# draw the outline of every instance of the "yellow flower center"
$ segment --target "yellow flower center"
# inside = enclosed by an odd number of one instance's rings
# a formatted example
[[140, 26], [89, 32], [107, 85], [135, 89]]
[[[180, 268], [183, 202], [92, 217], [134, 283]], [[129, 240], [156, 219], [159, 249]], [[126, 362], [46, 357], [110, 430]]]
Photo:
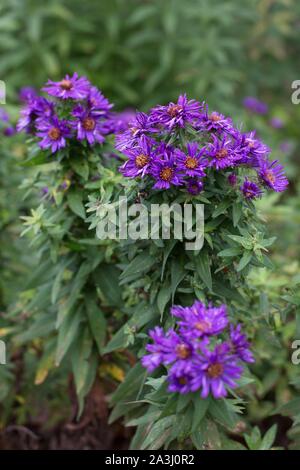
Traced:
[[165, 167], [160, 173], [160, 178], [165, 181], [169, 182], [172, 178], [173, 174], [173, 172], [172, 168], [168, 167]]
[[84, 119], [82, 124], [84, 129], [88, 131], [93, 131], [95, 128], [95, 124], [96, 126], [95, 120], [89, 117], [88, 117]]
[[73, 87], [72, 81], [70, 80], [64, 79], [60, 82], [59, 86], [64, 90], [70, 91]]
[[227, 149], [223, 148], [221, 149], [217, 152], [215, 157], [219, 160], [219, 159], [223, 159], [223, 158], [227, 157], [228, 153]]
[[190, 157], [188, 156], [185, 161], [185, 166], [189, 169], [193, 169], [197, 168], [198, 164], [198, 162], [196, 158]]
[[169, 115], [173, 118], [177, 116], [180, 111], [182, 110], [182, 106], [177, 104], [175, 105], [171, 105], [168, 107], [168, 111], [167, 111]]
[[178, 346], [177, 344], [176, 350], [177, 356], [181, 359], [185, 359], [189, 357], [191, 353], [189, 347], [187, 345], [183, 344], [179, 344]]
[[270, 170], [269, 169], [266, 173], [266, 178], [273, 184], [275, 183], [275, 179], [276, 180], [274, 175], [272, 171]]
[[60, 138], [61, 134], [61, 133], [60, 129], [56, 127], [53, 127], [48, 131], [48, 135], [51, 140], [58, 140]]
[[209, 119], [214, 122], [217, 122], [221, 120], [221, 117], [216, 113], [214, 112], [210, 114]]
[[217, 378], [223, 374], [224, 369], [223, 365], [219, 363], [214, 363], [216, 364], [212, 364], [208, 367], [207, 371], [210, 378]]
[[148, 163], [149, 159], [149, 157], [148, 156], [144, 154], [141, 154], [137, 156], [135, 160], [135, 163], [138, 168], [142, 168]]
[[206, 332], [210, 326], [211, 326], [209, 322], [204, 321], [200, 321], [195, 323], [195, 327], [198, 331], [202, 332]]

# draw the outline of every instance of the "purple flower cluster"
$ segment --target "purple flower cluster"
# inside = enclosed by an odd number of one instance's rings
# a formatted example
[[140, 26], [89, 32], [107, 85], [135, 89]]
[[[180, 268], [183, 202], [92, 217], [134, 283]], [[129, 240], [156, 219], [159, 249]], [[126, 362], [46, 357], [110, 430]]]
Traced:
[[33, 134], [40, 139], [39, 146], [43, 149], [50, 149], [54, 153], [67, 146], [70, 139], [86, 142], [90, 145], [100, 144], [104, 142], [106, 135], [115, 132], [115, 126], [110, 111], [112, 106], [99, 90], [84, 77], [80, 77], [74, 72], [73, 76], [67, 75], [61, 80], [57, 82], [49, 80], [42, 89], [51, 99], [40, 96], [30, 87], [23, 88], [20, 93], [20, 98], [25, 104], [21, 111], [17, 127], [18, 131], [25, 131]]
[[10, 117], [8, 113], [2, 108], [0, 108], [0, 126], [4, 136], [6, 137], [10, 137], [14, 135], [16, 132], [15, 127], [11, 125], [10, 121]]
[[247, 96], [246, 98], [245, 96], [243, 103], [245, 107], [246, 108], [250, 111], [259, 114], [266, 114], [268, 111], [268, 105], [265, 103], [261, 101], [256, 98], [251, 96]]
[[[147, 113], [137, 112], [134, 118], [126, 128], [117, 133], [116, 140], [116, 148], [128, 158], [120, 169], [124, 176], [131, 178], [143, 178], [156, 189], [168, 189], [174, 186], [184, 188], [192, 195], [198, 195], [205, 186], [205, 178], [209, 178], [212, 172], [225, 172], [228, 178], [230, 171], [229, 183], [232, 187], [233, 178], [236, 182], [242, 177], [239, 187], [243, 195], [248, 199], [253, 199], [262, 195], [262, 188], [268, 188], [278, 192], [286, 189], [288, 182], [278, 161], [269, 161], [270, 150], [256, 135], [255, 131], [244, 133], [235, 127], [231, 119], [215, 111], [209, 112], [208, 107], [203, 103], [188, 99], [185, 95], [180, 95], [176, 103], [172, 102], [164, 106], [156, 106]], [[245, 174], [245, 168], [249, 173], [250, 177], [239, 176], [239, 172]]]
[[211, 305], [206, 306], [197, 300], [191, 307], [173, 306], [170, 313], [177, 318], [177, 330], [171, 328], [165, 333], [161, 327], [156, 327], [148, 333], [154, 343], [146, 346], [147, 354], [142, 357], [142, 364], [150, 372], [162, 365], [166, 366], [168, 371], [167, 378], [170, 392], [178, 392], [183, 394], [200, 390], [202, 398], [206, 398], [211, 392], [214, 398], [221, 398], [227, 396], [227, 389], [237, 387], [237, 380], [241, 378], [243, 371], [243, 362], [252, 363], [254, 358], [250, 350], [246, 335], [241, 332], [241, 325], [234, 326], [229, 324], [226, 306], [215, 307]]

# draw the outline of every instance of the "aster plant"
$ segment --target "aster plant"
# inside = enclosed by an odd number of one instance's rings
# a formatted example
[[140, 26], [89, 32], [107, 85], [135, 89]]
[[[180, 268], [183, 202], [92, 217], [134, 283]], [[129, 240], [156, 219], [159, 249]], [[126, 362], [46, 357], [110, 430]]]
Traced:
[[[245, 407], [245, 402], [253, 397], [253, 383], [254, 356], [259, 358], [259, 352], [250, 353], [245, 331], [252, 339], [261, 327], [272, 333], [274, 326], [252, 307], [258, 294], [247, 279], [252, 267], [272, 267], [266, 254], [274, 239], [265, 236], [265, 225], [255, 207], [255, 201], [269, 191], [282, 192], [289, 183], [278, 160], [271, 158], [269, 149], [254, 131], [248, 132], [234, 125], [233, 120], [214, 110], [210, 111], [206, 104], [181, 95], [176, 102], [154, 107], [149, 113], [138, 112], [127, 129], [116, 136], [116, 148], [124, 161], [119, 169], [127, 180], [125, 193], [129, 202], [141, 203], [149, 208], [153, 204], [178, 204], [183, 210], [188, 202], [195, 208], [202, 203], [204, 207], [204, 223], [203, 246], [194, 250], [186, 250], [184, 234], [181, 239], [171, 237], [143, 237], [139, 240], [128, 240], [123, 243], [122, 273], [120, 278], [128, 321], [116, 334], [104, 349], [106, 353], [130, 347], [131, 351], [140, 358], [112, 397], [112, 420], [124, 415], [129, 426], [138, 426], [131, 448], [179, 448], [193, 446], [197, 448], [236, 448], [243, 447], [234, 436], [240, 433], [245, 425], [239, 416]], [[154, 343], [149, 344], [148, 333]]]
[[[72, 372], [73, 381], [79, 400], [79, 412], [83, 410], [84, 398], [97, 378], [102, 349], [110, 329], [109, 314], [120, 305], [121, 297], [117, 284], [119, 271], [115, 264], [116, 259], [115, 248], [112, 242], [95, 240], [86, 223], [85, 204], [91, 191], [96, 191], [104, 197], [117, 189], [122, 176], [114, 169], [119, 163], [112, 153], [111, 136], [116, 127], [122, 129], [121, 117], [111, 111], [112, 106], [102, 93], [85, 78], [74, 73], [57, 82], [48, 81], [42, 90], [45, 94], [38, 94], [35, 90], [27, 88], [21, 92], [22, 107], [17, 127], [19, 131], [26, 131], [28, 138], [28, 159], [22, 164], [31, 171], [21, 186], [26, 196], [33, 193], [37, 202], [31, 213], [22, 217], [25, 225], [24, 233], [30, 234], [32, 244], [37, 248], [38, 264], [28, 280], [23, 300], [16, 307], [14, 315], [18, 315], [25, 309], [30, 312], [26, 321], [26, 326], [14, 340], [19, 344], [27, 343], [38, 337], [43, 337], [40, 353], [41, 358], [35, 379], [35, 384], [42, 384], [57, 366], [66, 367]], [[100, 374], [104, 374], [105, 363], [102, 370], [100, 366]]]

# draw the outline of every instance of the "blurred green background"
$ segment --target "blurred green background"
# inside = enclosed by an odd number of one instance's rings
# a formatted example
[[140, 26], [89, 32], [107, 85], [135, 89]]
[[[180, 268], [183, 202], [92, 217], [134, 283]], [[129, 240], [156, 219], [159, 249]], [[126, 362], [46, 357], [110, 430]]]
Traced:
[[[300, 106], [291, 103], [291, 83], [300, 78], [300, 0], [146, 0], [0, 0], [0, 79], [5, 81], [7, 88], [7, 105], [3, 108], [10, 113], [12, 124], [16, 121], [19, 109], [18, 92], [23, 85], [40, 88], [48, 78], [55, 80], [75, 71], [85, 75], [102, 90], [119, 111], [130, 108], [147, 110], [150, 106], [176, 99], [180, 93], [186, 92], [190, 98], [205, 100], [212, 108], [231, 115], [236, 123], [246, 130], [257, 129], [260, 136], [272, 149], [274, 158], [279, 158], [285, 166], [290, 180], [289, 190], [284, 194], [270, 195], [258, 203], [272, 235], [278, 236], [271, 253], [275, 269], [270, 274], [261, 270], [252, 275], [252, 283], [272, 300], [270, 310], [281, 340], [276, 365], [272, 367], [273, 349], [266, 350], [266, 362], [271, 361], [263, 373], [258, 401], [250, 410], [252, 422], [262, 422], [276, 406], [298, 396], [300, 384], [298, 368], [289, 363], [289, 349], [291, 341], [300, 335], [299, 259], [300, 188], [299, 139]], [[34, 258], [24, 240], [19, 239], [21, 228], [19, 216], [27, 212], [30, 201], [24, 203], [18, 186], [27, 173], [18, 164], [25, 152], [25, 138], [21, 136], [5, 137], [0, 129], [0, 311], [0, 336], [5, 335], [12, 319], [5, 313], [22, 300], [22, 286]], [[45, 389], [34, 387], [33, 371], [38, 359], [34, 347], [15, 353], [25, 357], [22, 363], [26, 371], [22, 376], [0, 367], [0, 427], [12, 422], [23, 423], [47, 401], [51, 411], [51, 421], [61, 420], [64, 396], [61, 392], [61, 376], [52, 378]], [[243, 101], [246, 96], [254, 96], [268, 105], [268, 111], [264, 116], [244, 108]], [[295, 426], [290, 439], [299, 448], [300, 430]], [[287, 416], [298, 416], [300, 409], [299, 401], [295, 409], [286, 411]], [[280, 127], [270, 125], [273, 118], [280, 119]], [[8, 125], [1, 122], [2, 131]]]

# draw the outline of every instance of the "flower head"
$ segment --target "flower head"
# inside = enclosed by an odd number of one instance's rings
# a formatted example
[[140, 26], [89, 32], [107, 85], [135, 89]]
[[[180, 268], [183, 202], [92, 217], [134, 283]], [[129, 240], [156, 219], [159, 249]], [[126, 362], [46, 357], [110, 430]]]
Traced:
[[230, 341], [229, 343], [231, 348], [231, 352], [239, 357], [242, 361], [246, 362], [251, 363], [255, 362], [253, 355], [249, 348], [249, 343], [247, 340], [246, 335], [242, 333], [240, 323], [235, 328], [232, 324], [230, 327]]
[[288, 181], [285, 175], [284, 171], [283, 166], [279, 164], [278, 159], [271, 162], [265, 160], [260, 163], [260, 167], [258, 171], [259, 176], [265, 185], [277, 192], [284, 191], [288, 185]]
[[207, 105], [205, 111], [201, 116], [201, 118], [197, 124], [197, 128], [204, 131], [210, 132], [214, 132], [220, 134], [224, 132], [228, 133], [232, 133], [234, 130], [232, 119], [228, 117], [226, 117], [222, 114], [216, 111], [209, 113]]
[[182, 171], [185, 174], [190, 177], [201, 177], [205, 176], [204, 170], [208, 163], [207, 160], [203, 156], [206, 150], [205, 148], [199, 149], [198, 143], [188, 143], [187, 146], [187, 152], [184, 152], [177, 148], [174, 153], [175, 155], [178, 169]]
[[153, 187], [155, 189], [167, 189], [171, 187], [171, 185], [178, 186], [183, 184], [183, 178], [181, 173], [178, 169], [176, 165], [176, 161], [172, 150], [167, 147], [162, 145], [158, 151], [157, 155], [152, 161], [150, 171], [151, 175], [155, 180], [156, 182]]
[[70, 129], [67, 122], [64, 120], [59, 120], [57, 116], [53, 116], [47, 120], [40, 120], [37, 124], [37, 131], [36, 135], [41, 138], [39, 146], [43, 149], [51, 148], [52, 153], [54, 153], [60, 149], [66, 147], [66, 139], [70, 137]]
[[107, 132], [105, 127], [99, 118], [98, 114], [91, 110], [82, 106], [83, 105], [77, 105], [73, 110], [72, 114], [75, 118], [71, 123], [72, 127], [77, 130], [77, 137], [79, 141], [87, 140], [90, 145], [94, 145], [96, 143], [103, 143], [105, 139], [104, 136]]
[[258, 114], [265, 114], [268, 112], [268, 108], [267, 104], [261, 101], [256, 98], [251, 96], [247, 96], [244, 100], [243, 103], [245, 107], [246, 108], [250, 111], [254, 112]]
[[242, 376], [243, 368], [238, 363], [238, 359], [234, 356], [230, 355], [230, 350], [227, 344], [223, 343], [216, 345], [212, 351], [204, 344], [201, 349], [202, 354], [198, 358], [198, 364], [197, 364], [199, 375], [197, 379], [201, 384], [202, 391], [201, 392], [201, 397], [205, 398], [209, 395], [210, 391], [214, 398], [218, 399], [226, 396], [227, 394], [226, 387], [235, 388], [237, 385], [236, 381]]
[[148, 133], [156, 132], [156, 130], [151, 124], [149, 116], [146, 114], [141, 112], [137, 112], [134, 119], [129, 122], [127, 127], [125, 131], [117, 134], [116, 139], [116, 147], [119, 151], [123, 151], [128, 148], [131, 148], [138, 144], [140, 138]]
[[153, 124], [157, 126], [162, 126], [169, 130], [173, 129], [175, 127], [179, 127], [183, 128], [187, 123], [193, 124], [196, 120], [200, 118], [201, 112], [203, 105], [195, 100], [188, 100], [186, 94], [179, 96], [177, 103], [170, 102], [168, 105], [163, 106], [159, 105], [154, 108], [150, 111], [150, 119]]
[[195, 196], [199, 194], [203, 189], [204, 185], [202, 181], [196, 178], [192, 178], [187, 181], [187, 189], [188, 193]]
[[264, 193], [263, 192], [256, 183], [253, 182], [248, 180], [246, 177], [240, 189], [243, 193], [246, 199], [254, 199], [262, 195]]
[[178, 321], [179, 329], [182, 335], [187, 338], [198, 338], [217, 334], [224, 330], [228, 326], [228, 321], [226, 305], [222, 305], [219, 307], [214, 307], [210, 305], [207, 307], [202, 303], [197, 301], [190, 307], [173, 306], [171, 310], [171, 314], [181, 319]]
[[242, 158], [242, 153], [240, 147], [230, 138], [223, 137], [222, 140], [219, 139], [215, 136], [213, 136], [213, 142], [208, 145], [207, 154], [209, 158], [210, 165], [214, 167], [218, 170], [236, 166]]
[[132, 148], [125, 150], [124, 153], [129, 159], [121, 166], [120, 170], [125, 176], [130, 177], [135, 177], [139, 176], [143, 177], [149, 171], [152, 160], [156, 154], [152, 150], [152, 141], [144, 136], [139, 139], [138, 145]]
[[94, 114], [103, 117], [107, 117], [110, 110], [113, 106], [97, 87], [93, 86], [91, 86], [87, 97], [87, 101], [88, 107], [92, 110]]
[[35, 88], [28, 86], [24, 87], [22, 87], [19, 92], [19, 97], [20, 101], [25, 102], [25, 103], [32, 100], [32, 99], [37, 98], [37, 93]]
[[91, 86], [89, 82], [86, 77], [79, 77], [76, 71], [73, 76], [67, 75], [61, 80], [57, 82], [50, 80], [49, 79], [45, 86], [41, 89], [46, 92], [50, 95], [64, 100], [67, 99], [81, 100], [87, 98], [90, 91]]

